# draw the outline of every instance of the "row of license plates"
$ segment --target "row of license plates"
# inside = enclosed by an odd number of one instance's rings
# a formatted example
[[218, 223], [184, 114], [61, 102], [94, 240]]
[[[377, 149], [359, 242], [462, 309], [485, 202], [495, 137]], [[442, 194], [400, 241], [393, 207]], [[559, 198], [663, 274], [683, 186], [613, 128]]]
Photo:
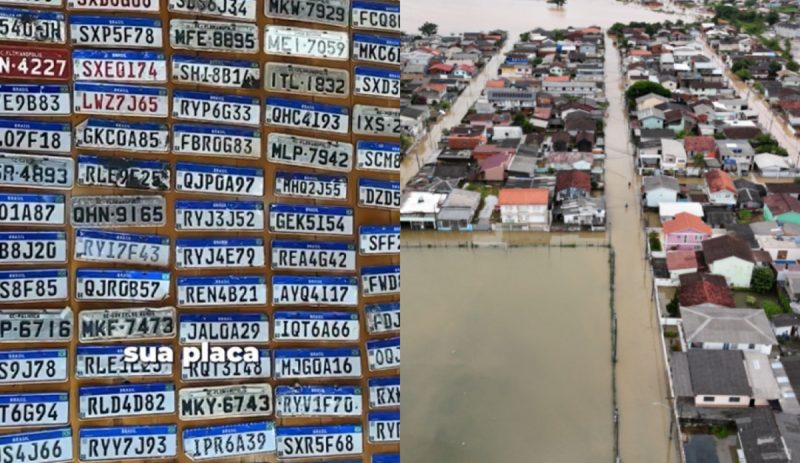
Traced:
[[[270, 328], [269, 317], [263, 313], [183, 313], [176, 320], [176, 310], [172, 307], [155, 308], [134, 308], [91, 310], [82, 310], [78, 317], [79, 341], [83, 343], [135, 340], [157, 340], [174, 338], [179, 331], [179, 341], [181, 345], [212, 343], [216, 345], [266, 343], [270, 341]], [[359, 337], [359, 317], [357, 313], [349, 312], [285, 311], [279, 310], [274, 313], [272, 338], [279, 341], [357, 341]], [[0, 311], [0, 342], [68, 342], [73, 336], [73, 315], [70, 308], [60, 309], [21, 309]], [[400, 333], [400, 305], [396, 302], [377, 304], [367, 304], [364, 309], [365, 323], [370, 335]], [[121, 354], [108, 351], [102, 355], [113, 356]]]
[[[281, 458], [291, 459], [296, 458], [350, 456], [359, 455], [363, 450], [363, 431], [361, 425], [275, 427], [271, 421], [258, 422], [185, 429], [182, 434], [182, 445], [185, 456], [194, 461], [254, 455], [276, 454]], [[126, 459], [161, 458], [175, 458], [177, 454], [177, 428], [173, 425], [142, 425], [138, 426], [93, 427], [80, 429], [78, 455], [74, 455], [71, 428], [63, 428], [0, 436], [0, 463], [55, 463], [77, 461], [116, 461]], [[399, 443], [400, 429], [399, 412], [373, 412], [368, 415], [368, 440], [373, 443]], [[399, 455], [377, 455], [372, 457], [372, 463], [399, 463]]]

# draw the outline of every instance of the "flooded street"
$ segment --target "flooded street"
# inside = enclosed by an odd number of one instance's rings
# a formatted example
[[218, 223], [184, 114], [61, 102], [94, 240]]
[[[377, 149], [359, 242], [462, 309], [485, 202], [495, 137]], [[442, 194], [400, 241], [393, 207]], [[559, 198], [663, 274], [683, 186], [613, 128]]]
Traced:
[[[403, 462], [416, 463], [509, 461], [560, 462], [613, 461], [611, 372], [608, 249], [587, 247], [565, 248], [538, 247], [508, 249], [404, 249], [402, 254], [403, 292]], [[606, 41], [607, 98], [610, 104], [606, 126], [606, 198], [611, 226], [609, 235], [616, 254], [615, 297], [618, 320], [617, 394], [620, 418], [621, 462], [671, 462], [679, 460], [670, 436], [670, 419], [658, 324], [650, 297], [651, 287], [644, 259], [644, 235], [638, 210], [638, 181], [633, 174], [633, 161], [623, 109], [618, 52]], [[597, 25], [606, 28], [618, 21], [660, 21], [669, 16], [609, 0], [570, 0], [562, 11], [541, 1], [503, 0], [488, 3], [476, 0], [408, 0], [403, 3], [403, 27], [410, 32], [427, 20], [439, 24], [441, 33], [507, 29], [513, 42], [522, 31], [537, 27], [550, 28]], [[453, 235], [403, 233], [404, 244], [443, 240]], [[474, 241], [485, 243], [504, 242], [512, 234], [476, 234]], [[552, 235], [550, 242], [569, 245], [569, 235]], [[413, 157], [404, 164], [404, 180], [412, 167]], [[532, 236], [532, 242], [547, 242], [547, 236]], [[431, 147], [421, 149], [422, 158], [429, 158]], [[458, 234], [457, 241], [470, 240], [465, 234]]]

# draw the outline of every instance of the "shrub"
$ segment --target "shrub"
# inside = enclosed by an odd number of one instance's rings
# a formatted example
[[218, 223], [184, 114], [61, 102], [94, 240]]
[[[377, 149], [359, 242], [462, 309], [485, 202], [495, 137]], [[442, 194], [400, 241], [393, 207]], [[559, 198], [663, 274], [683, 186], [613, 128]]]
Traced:
[[753, 270], [751, 285], [751, 289], [756, 292], [762, 294], [768, 293], [773, 289], [775, 282], [775, 276], [772, 270], [767, 267], [758, 267]]
[[677, 290], [666, 307], [668, 312], [671, 317], [675, 317], [679, 316], [679, 308], [680, 304], [679, 299], [679, 294]]
[[651, 232], [649, 235], [649, 240], [650, 248], [651, 252], [657, 252], [662, 250], [661, 242], [659, 236], [657, 232]]
[[774, 302], [770, 301], [765, 301], [762, 306], [762, 307], [766, 313], [766, 315], [770, 318], [778, 314], [783, 313], [783, 310], [780, 305]]

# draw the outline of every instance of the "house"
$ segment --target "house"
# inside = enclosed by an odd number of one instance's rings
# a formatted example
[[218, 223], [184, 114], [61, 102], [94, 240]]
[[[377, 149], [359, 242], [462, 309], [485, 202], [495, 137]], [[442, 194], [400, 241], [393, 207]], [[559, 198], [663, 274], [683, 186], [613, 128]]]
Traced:
[[712, 233], [711, 227], [704, 223], [702, 219], [689, 213], [682, 212], [675, 215], [673, 219], [663, 224], [663, 232], [665, 239], [665, 250], [691, 250], [693, 251], [702, 249], [702, 242], [711, 237]]
[[659, 216], [662, 223], [672, 220], [679, 212], [685, 212], [701, 218], [704, 217], [704, 211], [701, 203], [693, 202], [661, 202], [659, 205]]
[[436, 221], [437, 230], [471, 230], [473, 219], [481, 202], [481, 193], [462, 189], [453, 189], [441, 205]]
[[736, 350], [690, 350], [686, 352], [673, 352], [670, 359], [671, 371], [675, 386], [675, 396], [680, 399], [689, 399], [693, 402], [695, 407], [749, 407], [753, 392], [746, 372], [743, 352]]
[[[786, 463], [797, 460], [797, 455], [790, 452], [787, 447], [797, 446], [797, 438], [798, 424], [797, 415], [790, 413], [782, 413], [778, 414], [767, 408], [753, 408], [748, 410], [742, 415], [737, 415], [735, 421], [737, 429], [737, 439], [741, 448], [742, 457], [740, 461], [751, 463]], [[756, 399], [756, 403], [764, 402]], [[789, 437], [789, 432], [794, 435]]]
[[488, 182], [503, 182], [506, 178], [506, 170], [510, 164], [513, 158], [509, 157], [504, 154], [496, 154], [478, 161], [481, 171], [481, 179]]
[[635, 102], [637, 111], [641, 111], [656, 107], [662, 104], [671, 102], [669, 98], [653, 93], [649, 93], [647, 94], [636, 98]]
[[770, 321], [772, 325], [774, 334], [778, 338], [782, 338], [787, 339], [800, 337], [800, 316], [793, 314], [788, 314], [782, 313], [774, 315]]
[[666, 254], [666, 262], [671, 281], [678, 283], [681, 275], [697, 272], [698, 268], [697, 253], [694, 251], [668, 251]]
[[646, 176], [643, 181], [643, 187], [645, 195], [645, 202], [647, 207], [652, 208], [658, 207], [661, 202], [676, 202], [680, 189], [678, 181], [674, 177], [662, 176]]
[[762, 175], [770, 177], [778, 177], [782, 173], [788, 172], [791, 169], [787, 157], [777, 155], [768, 153], [761, 153], [754, 156], [754, 162], [757, 168], [761, 171]]
[[716, 275], [705, 273], [690, 273], [679, 276], [680, 285], [679, 296], [679, 302], [681, 307], [691, 307], [710, 304], [722, 307], [727, 307], [731, 308], [736, 307], [732, 291], [723, 277]]
[[549, 190], [544, 188], [504, 188], [500, 190], [498, 204], [500, 208], [502, 223], [512, 228], [518, 228], [526, 230], [549, 230], [551, 220], [549, 206]]
[[661, 165], [663, 169], [672, 171], [685, 169], [687, 164], [687, 155], [682, 142], [678, 140], [666, 139], [661, 139]]
[[563, 170], [556, 173], [555, 201], [560, 202], [589, 196], [591, 192], [591, 176], [589, 172], [577, 170]]
[[741, 209], [761, 209], [763, 206], [762, 196], [766, 195], [766, 188], [762, 185], [755, 183], [743, 178], [733, 180], [737, 190], [737, 206]]
[[704, 159], [716, 157], [716, 140], [710, 136], [686, 136], [684, 139], [684, 146], [686, 153], [689, 158], [693, 158], [696, 156], [703, 156]]
[[717, 140], [717, 151], [719, 155], [719, 159], [723, 164], [725, 170], [737, 171], [741, 173], [746, 173], [751, 170], [755, 153], [753, 148], [747, 140], [737, 140], [727, 139], [725, 140]]
[[755, 266], [755, 258], [749, 244], [739, 239], [728, 235], [724, 235], [703, 241], [702, 246], [704, 260], [712, 274], [724, 276], [728, 284], [737, 287], [750, 287], [752, 273]]
[[405, 194], [400, 211], [400, 223], [413, 229], [435, 229], [437, 217], [443, 202], [446, 198], [447, 194], [416, 191]]
[[711, 204], [732, 206], [737, 204], [737, 191], [733, 181], [729, 174], [719, 169], [713, 169], [706, 172], [705, 177], [705, 190]]
[[783, 193], [790, 195], [796, 199], [800, 199], [800, 183], [767, 183], [766, 185], [768, 193], [772, 194]]
[[763, 213], [765, 221], [779, 221], [785, 223], [800, 224], [800, 200], [796, 199], [793, 195], [785, 193], [780, 193], [776, 194], [769, 194], [764, 199]]
[[448, 147], [452, 149], [473, 149], [479, 145], [487, 143], [487, 136], [486, 129], [482, 127], [469, 126], [465, 125], [461, 125], [452, 128], [450, 133], [447, 138]]
[[654, 107], [651, 107], [637, 112], [637, 116], [641, 129], [665, 129], [665, 116], [663, 111]]
[[559, 214], [565, 225], [570, 225], [589, 228], [592, 231], [605, 229], [606, 219], [606, 212], [605, 201], [601, 198], [580, 197], [576, 199], [564, 201], [559, 208]]
[[770, 235], [760, 235], [755, 237], [758, 243], [760, 249], [768, 253], [773, 264], [777, 266], [782, 266], [800, 263], [800, 244], [798, 244], [799, 237], [786, 236], [780, 234], [776, 236]]
[[766, 355], [770, 355], [774, 346], [778, 344], [776, 337], [772, 330], [770, 323], [763, 309], [738, 308], [734, 309], [708, 305], [702, 305], [693, 307], [681, 307], [681, 331], [683, 344], [689, 349], [722, 350], [738, 350], [748, 352], [756, 352]]

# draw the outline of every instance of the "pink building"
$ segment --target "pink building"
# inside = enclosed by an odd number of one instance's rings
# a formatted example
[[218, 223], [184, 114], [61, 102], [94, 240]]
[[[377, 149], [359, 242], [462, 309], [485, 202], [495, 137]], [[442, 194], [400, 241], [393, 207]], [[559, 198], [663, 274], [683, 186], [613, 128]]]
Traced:
[[510, 159], [514, 156], [510, 156], [501, 153], [478, 161], [481, 171], [483, 180], [491, 182], [502, 182], [506, 180], [505, 176], [506, 172], [506, 169], [510, 163]]
[[665, 250], [698, 250], [702, 248], [702, 241], [711, 237], [712, 232], [711, 227], [704, 223], [699, 217], [683, 212], [675, 215], [674, 219], [663, 224], [663, 232], [665, 239]]

